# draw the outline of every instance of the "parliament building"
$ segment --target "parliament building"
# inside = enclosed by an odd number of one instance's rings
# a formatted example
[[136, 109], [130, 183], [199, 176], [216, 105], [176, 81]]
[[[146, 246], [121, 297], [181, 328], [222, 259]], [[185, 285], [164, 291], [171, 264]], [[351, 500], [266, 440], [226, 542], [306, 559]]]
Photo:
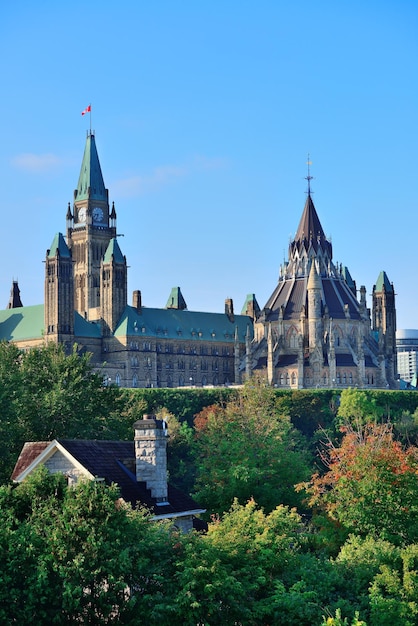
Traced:
[[232, 299], [226, 299], [224, 313], [190, 312], [180, 288], [173, 287], [164, 308], [150, 308], [143, 304], [141, 292], [135, 289], [128, 305], [127, 280], [127, 262], [117, 239], [117, 216], [114, 202], [109, 203], [109, 193], [105, 186], [93, 132], [88, 132], [77, 188], [66, 215], [66, 234], [56, 233], [45, 257], [44, 304], [23, 307], [17, 282], [13, 282], [7, 310], [0, 311], [0, 340], [12, 341], [24, 350], [50, 342], [61, 343], [70, 351], [75, 344], [79, 351], [91, 353], [92, 364], [103, 376], [104, 384], [115, 384], [125, 387], [172, 387], [240, 384], [257, 371], [265, 376], [270, 384], [280, 388], [331, 388], [358, 387], [393, 388], [397, 386], [396, 357], [396, 317], [394, 289], [385, 272], [381, 272], [373, 289], [372, 313], [367, 307], [365, 286], [360, 287], [358, 301], [356, 284], [347, 268], [332, 262], [332, 244], [325, 235], [311, 197], [309, 175], [307, 197], [295, 238], [290, 244], [288, 260], [280, 269], [279, 281], [264, 308], [260, 309], [254, 294], [247, 295], [240, 315], [235, 313]]

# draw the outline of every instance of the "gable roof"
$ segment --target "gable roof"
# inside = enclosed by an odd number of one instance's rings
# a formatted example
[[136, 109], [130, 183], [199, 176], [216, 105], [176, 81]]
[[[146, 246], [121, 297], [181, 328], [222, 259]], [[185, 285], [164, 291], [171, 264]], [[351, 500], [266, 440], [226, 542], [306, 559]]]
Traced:
[[57, 439], [50, 442], [27, 442], [24, 446], [16, 464], [11, 478], [16, 482], [20, 482], [38, 466], [43, 463], [55, 453], [60, 452], [69, 460], [83, 469], [87, 477], [91, 478], [104, 479], [106, 484], [117, 484], [121, 493], [121, 497], [135, 507], [139, 504], [147, 507], [156, 518], [180, 517], [185, 515], [198, 514], [205, 511], [193, 499], [172, 486], [168, 485], [168, 504], [158, 505], [145, 483], [136, 481], [135, 466], [135, 450], [133, 441], [110, 441]]

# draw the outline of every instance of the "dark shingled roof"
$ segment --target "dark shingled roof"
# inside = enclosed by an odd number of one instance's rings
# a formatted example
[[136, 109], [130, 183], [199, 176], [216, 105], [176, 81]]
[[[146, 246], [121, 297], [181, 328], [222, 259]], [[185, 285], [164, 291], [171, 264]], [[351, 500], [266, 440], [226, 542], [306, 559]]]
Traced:
[[[89, 440], [79, 440], [57, 439], [58, 443], [62, 445], [82, 466], [97, 478], [103, 478], [107, 484], [117, 483], [123, 499], [134, 507], [138, 504], [146, 506], [155, 515], [173, 515], [189, 511], [203, 510], [192, 498], [172, 486], [168, 485], [168, 498], [169, 504], [158, 505], [147, 488], [145, 482], [137, 482], [135, 472], [135, 459], [134, 442]], [[25, 444], [12, 475], [12, 479], [16, 480], [21, 473], [43, 452], [50, 442], [30, 442]]]

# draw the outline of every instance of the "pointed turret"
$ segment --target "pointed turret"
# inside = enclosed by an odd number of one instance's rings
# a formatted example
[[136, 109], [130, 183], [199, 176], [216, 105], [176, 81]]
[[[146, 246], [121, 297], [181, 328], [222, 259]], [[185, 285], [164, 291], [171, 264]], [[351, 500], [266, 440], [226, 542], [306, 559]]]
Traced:
[[87, 137], [77, 188], [74, 193], [74, 200], [78, 202], [82, 200], [95, 200], [107, 202], [108, 194], [106, 190], [96, 147], [94, 135], [90, 132]]
[[7, 309], [11, 309], [23, 307], [23, 305], [20, 296], [20, 290], [17, 281], [13, 281], [11, 290], [10, 294], [10, 298], [7, 307]]
[[103, 258], [102, 264], [100, 290], [101, 290], [101, 317], [104, 323], [104, 329], [106, 334], [114, 331], [123, 311], [127, 304], [127, 269], [126, 258], [122, 253], [116, 238], [113, 238], [109, 243]]
[[373, 288], [372, 299], [373, 330], [378, 331], [382, 338], [380, 346], [384, 349], [388, 363], [388, 381], [391, 386], [393, 385], [397, 375], [396, 366], [396, 318], [395, 295], [393, 284], [391, 284], [385, 271], [381, 271]]
[[311, 350], [321, 345], [322, 339], [322, 301], [321, 297], [322, 291], [322, 285], [320, 277], [317, 272], [314, 260], [311, 265], [307, 287], [308, 311], [309, 341], [309, 346]]
[[180, 287], [173, 287], [165, 307], [167, 309], [171, 309], [186, 310], [187, 306], [186, 302], [181, 292]]
[[254, 320], [257, 318], [260, 312], [260, 307], [257, 301], [255, 294], [253, 293], [247, 295], [245, 302], [242, 308], [241, 315], [247, 315]]
[[47, 340], [62, 343], [69, 349], [74, 335], [74, 288], [72, 266], [72, 255], [61, 233], [56, 233], [50, 248], [46, 253], [45, 272], [45, 310], [44, 314], [45, 334]]
[[294, 256], [294, 252], [297, 251], [299, 257], [303, 248], [306, 252], [312, 246], [316, 254], [320, 248], [330, 262], [332, 258], [332, 246], [326, 237], [310, 194], [310, 192], [307, 197], [302, 215], [294, 240], [290, 245], [289, 252], [290, 259]]

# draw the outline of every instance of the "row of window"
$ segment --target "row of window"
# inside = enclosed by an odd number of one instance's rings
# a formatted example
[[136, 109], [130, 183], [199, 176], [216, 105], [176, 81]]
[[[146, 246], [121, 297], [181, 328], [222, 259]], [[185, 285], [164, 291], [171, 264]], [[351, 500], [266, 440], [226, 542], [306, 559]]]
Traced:
[[[191, 360], [187, 365], [185, 360], [177, 360], [177, 370], [186, 370], [186, 365], [189, 370], [197, 371], [200, 365], [200, 371], [209, 371], [209, 364], [207, 360], [200, 361]], [[143, 363], [145, 368], [152, 368], [153, 364], [153, 360], [152, 357], [144, 357]], [[222, 362], [222, 368], [224, 372], [230, 372], [230, 362], [226, 360]], [[132, 367], [139, 367], [139, 359], [136, 355], [131, 358], [131, 363]], [[219, 366], [218, 361], [213, 361], [210, 365], [212, 371], [219, 371]], [[165, 369], [174, 369], [175, 367], [172, 361], [168, 361], [165, 365]], [[163, 365], [161, 362], [157, 362], [157, 369], [159, 370], [163, 369]]]
[[[204, 386], [211, 385], [218, 386], [219, 384], [230, 385], [230, 380], [228, 375], [224, 375], [220, 382], [219, 376], [215, 374], [212, 377], [204, 376], [201, 379], [197, 380], [192, 376], [188, 377], [181, 375], [177, 379], [169, 375], [162, 385], [161, 377], [157, 376], [157, 381], [155, 386], [159, 387], [163, 386], [168, 387], [197, 386]], [[106, 386], [113, 384], [120, 386], [121, 384], [121, 377], [119, 373], [117, 373], [114, 380], [109, 377], [104, 377], [103, 384]], [[131, 386], [136, 389], [139, 385], [139, 381], [138, 377], [135, 373], [132, 378]], [[145, 381], [145, 387], [150, 388], [154, 386], [154, 384], [149, 376], [146, 376]]]
[[[175, 352], [178, 354], [186, 354], [208, 356], [209, 354], [213, 356], [232, 356], [234, 350], [230, 347], [224, 346], [220, 348], [216, 346], [212, 346], [202, 345], [198, 348], [194, 346], [187, 346], [179, 345], [175, 351], [172, 343], [163, 345], [158, 343], [156, 343], [156, 353], [167, 353], [171, 354]], [[139, 342], [135, 341], [131, 341], [129, 344], [129, 349], [133, 351], [137, 351], [141, 350], [147, 352], [153, 351], [152, 344], [150, 341]]]
[[[334, 385], [352, 386], [354, 383], [352, 371], [347, 374], [346, 372], [337, 372], [336, 378], [331, 381]], [[297, 376], [295, 372], [290, 373], [282, 373], [279, 378], [278, 383], [281, 386], [295, 386], [297, 382]], [[375, 379], [373, 373], [366, 373], [366, 385], [375, 385]], [[324, 373], [321, 381], [324, 386], [328, 386], [329, 382], [327, 373]], [[309, 376], [305, 376], [305, 382], [306, 386], [310, 386], [312, 382]]]

